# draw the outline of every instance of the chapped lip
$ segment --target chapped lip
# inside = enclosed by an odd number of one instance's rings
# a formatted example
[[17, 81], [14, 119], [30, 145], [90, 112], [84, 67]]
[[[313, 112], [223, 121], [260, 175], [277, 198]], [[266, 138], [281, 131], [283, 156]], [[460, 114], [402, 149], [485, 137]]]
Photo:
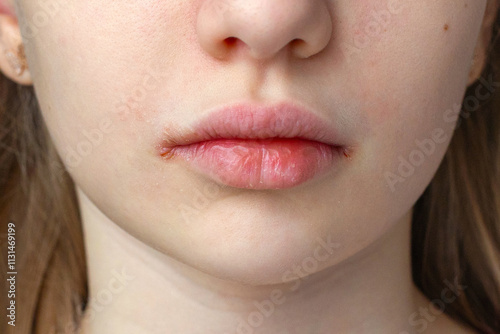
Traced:
[[244, 103], [229, 105], [209, 111], [206, 116], [193, 125], [184, 129], [175, 127], [165, 128], [162, 134], [161, 142], [157, 147], [161, 156], [167, 157], [174, 148], [202, 142], [220, 139], [301, 139], [323, 143], [343, 150], [345, 156], [350, 157], [350, 147], [341, 142], [334, 124], [304, 108], [292, 103], [285, 102], [277, 104], [269, 105]]
[[275, 190], [295, 187], [327, 173], [341, 168], [340, 159], [344, 156], [351, 160], [350, 149], [340, 141], [338, 133], [331, 123], [306, 109], [286, 102], [272, 105], [254, 104], [236, 104], [213, 110], [208, 110], [207, 115], [188, 130], [174, 127], [166, 128], [159, 149], [159, 155], [166, 160], [179, 159], [187, 163], [193, 170], [210, 178], [214, 181], [232, 187], [251, 190]]

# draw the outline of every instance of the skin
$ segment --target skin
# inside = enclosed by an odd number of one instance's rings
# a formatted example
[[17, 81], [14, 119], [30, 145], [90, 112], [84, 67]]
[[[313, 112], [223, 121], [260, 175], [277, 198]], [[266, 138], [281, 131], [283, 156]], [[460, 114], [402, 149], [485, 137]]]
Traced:
[[[443, 315], [428, 314], [429, 303], [412, 284], [410, 272], [409, 236], [412, 208], [432, 178], [446, 151], [456, 123], [445, 118], [446, 111], [461, 103], [466, 87], [481, 73], [495, 5], [484, 0], [400, 1], [221, 0], [63, 1], [46, 23], [34, 19], [46, 11], [37, 1], [19, 0], [14, 4], [3, 0], [4, 13], [0, 18], [3, 45], [10, 49], [23, 40], [30, 70], [17, 77], [4, 55], [0, 55], [0, 69], [19, 84], [34, 84], [44, 118], [55, 145], [78, 189], [88, 258], [91, 304], [82, 333], [241, 333], [242, 323], [250, 324], [253, 333], [414, 333], [424, 328], [427, 333], [468, 333], [467, 329]], [[180, 162], [164, 162], [153, 148], [162, 131], [192, 126], [210, 108], [240, 101], [273, 103], [285, 100], [298, 102], [337, 124], [341, 137], [353, 147], [351, 159], [343, 159], [336, 171], [291, 189], [271, 191], [246, 190], [224, 187], [194, 172]], [[391, 186], [386, 176], [398, 173], [401, 157], [408, 160], [418, 140], [431, 139], [438, 129], [436, 148], [413, 173]], [[83, 131], [100, 134], [87, 157], [67, 155], [87, 140]], [[273, 311], [260, 323], [249, 319], [263, 301], [271, 302]], [[365, 29], [376, 24], [373, 14], [386, 11], [390, 20], [370, 36]], [[235, 36], [238, 41], [225, 49], [221, 40]], [[317, 251], [321, 241], [331, 243], [330, 251]], [[123, 270], [128, 278], [117, 283], [115, 273]], [[409, 319], [419, 312], [417, 325]], [[306, 44], [289, 43], [301, 37]], [[294, 11], [279, 10], [293, 5]], [[111, 290], [112, 301], [104, 299]], [[145, 95], [136, 97], [141, 88]]]

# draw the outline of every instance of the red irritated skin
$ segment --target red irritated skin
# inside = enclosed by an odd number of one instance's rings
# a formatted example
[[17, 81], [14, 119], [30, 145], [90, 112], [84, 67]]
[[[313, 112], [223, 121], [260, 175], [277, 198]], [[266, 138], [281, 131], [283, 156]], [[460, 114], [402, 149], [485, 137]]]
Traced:
[[13, 17], [14, 15], [14, 11], [10, 4], [10, 3], [11, 2], [3, 0], [5, 1], [0, 1], [0, 15], [4, 14], [5, 15]]

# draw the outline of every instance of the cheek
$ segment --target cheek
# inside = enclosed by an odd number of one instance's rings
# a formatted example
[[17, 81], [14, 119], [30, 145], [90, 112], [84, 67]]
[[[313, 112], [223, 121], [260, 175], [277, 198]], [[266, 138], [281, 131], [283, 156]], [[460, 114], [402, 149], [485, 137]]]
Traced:
[[349, 6], [351, 13], [340, 11], [339, 15], [345, 15], [346, 19], [339, 20], [338, 35], [336, 42], [337, 52], [342, 54], [343, 60], [342, 66], [347, 68], [343, 74], [352, 78], [349, 83], [362, 88], [362, 97], [375, 97], [376, 103], [381, 100], [376, 94], [391, 100], [399, 95], [418, 95], [430, 85], [432, 89], [447, 91], [449, 84], [462, 88], [471, 65], [472, 53], [478, 37], [479, 25], [483, 15], [485, 1], [478, 1], [471, 4], [457, 5], [455, 1], [443, 1], [439, 5], [427, 0], [417, 4], [403, 1], [389, 0]]
[[359, 134], [362, 138], [360, 172], [356, 175], [362, 175], [360, 185], [382, 181], [374, 186], [392, 207], [404, 207], [409, 203], [414, 203], [429, 183], [443, 158], [453, 134], [456, 122], [449, 117], [451, 110], [456, 115], [460, 110], [480, 25], [471, 22], [481, 23], [483, 3], [471, 4], [466, 8], [455, 7], [446, 2], [449, 11], [442, 10], [440, 15], [427, 12], [417, 5], [409, 4], [412, 15], [402, 14], [403, 22], [396, 23], [405, 29], [388, 30], [384, 36], [354, 56], [349, 66], [351, 91], [355, 92], [351, 98], [360, 102], [367, 131]]
[[[482, 15], [481, 4], [457, 9], [449, 15], [437, 15], [413, 8], [404, 9], [416, 14], [409, 15], [401, 11], [400, 18], [403, 22], [395, 20], [392, 26], [400, 28], [386, 31], [386, 35], [361, 52], [351, 63], [356, 82], [359, 88], [358, 98], [364, 103], [363, 108], [373, 128], [396, 126], [410, 130], [411, 126], [423, 130], [434, 125], [453, 127], [448, 124], [443, 124], [444, 115], [448, 109], [454, 109], [461, 102], [468, 78], [474, 47], [476, 43], [480, 25], [473, 26], [469, 22], [479, 22]], [[466, 26], [461, 23], [468, 22]]]
[[[175, 53], [164, 47], [170, 42], [177, 44], [172, 36], [165, 35], [165, 31], [171, 31], [164, 24], [183, 26], [178, 22], [182, 15], [171, 6], [169, 12], [164, 8], [142, 8], [139, 1], [133, 5], [129, 2], [104, 6], [99, 1], [89, 1], [71, 6], [65, 6], [52, 21], [50, 25], [39, 30], [35, 43], [29, 46], [36, 54], [36, 86], [44, 113], [62, 157], [86, 139], [84, 133], [98, 129], [101, 122], [109, 121], [115, 130], [110, 137], [121, 138], [114, 141], [116, 145], [136, 147], [138, 143], [137, 133], [145, 132], [144, 128], [158, 113], [157, 109], [147, 105], [146, 102], [160, 95], [162, 100], [173, 104], [177, 99], [167, 89], [159, 90], [166, 82], [178, 77], [176, 68], [163, 66], [171, 71], [160, 70], [159, 62], [172, 62]], [[162, 16], [166, 11], [170, 16]], [[73, 24], [74, 20], [78, 20], [79, 24]]]

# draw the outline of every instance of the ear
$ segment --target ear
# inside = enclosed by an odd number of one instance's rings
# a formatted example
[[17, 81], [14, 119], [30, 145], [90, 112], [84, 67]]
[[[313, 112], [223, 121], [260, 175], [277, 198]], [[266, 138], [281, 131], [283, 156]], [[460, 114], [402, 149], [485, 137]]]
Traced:
[[18, 84], [27, 85], [31, 85], [32, 81], [25, 55], [24, 47], [18, 22], [14, 12], [14, 9], [10, 0], [0, 0], [0, 71], [6, 76]]
[[469, 80], [468, 84], [470, 85], [480, 78], [486, 64], [488, 57], [489, 47], [490, 47], [494, 25], [497, 19], [497, 15], [499, 10], [500, 0], [488, 0], [488, 2], [482, 26], [480, 35], [476, 46], [474, 56], [472, 67], [469, 76]]

